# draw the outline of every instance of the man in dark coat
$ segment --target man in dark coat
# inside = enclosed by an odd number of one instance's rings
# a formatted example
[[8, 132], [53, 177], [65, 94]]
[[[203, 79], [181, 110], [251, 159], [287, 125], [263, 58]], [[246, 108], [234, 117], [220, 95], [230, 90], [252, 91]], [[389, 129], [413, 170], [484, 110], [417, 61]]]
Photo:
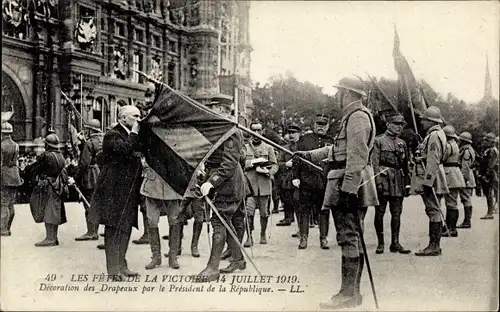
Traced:
[[11, 236], [11, 227], [15, 214], [14, 205], [16, 200], [17, 188], [23, 183], [20, 175], [18, 162], [19, 152], [19, 145], [12, 140], [10, 133], [12, 133], [13, 129], [12, 125], [6, 122], [2, 122], [1, 129], [1, 229], [0, 236]]
[[[104, 135], [101, 130], [101, 125], [98, 119], [92, 119], [85, 127], [89, 129], [89, 137], [87, 141], [85, 141], [80, 157], [77, 169], [76, 179], [79, 181], [83, 195], [87, 200], [90, 200], [94, 191], [100, 171], [98, 160], [99, 154], [102, 150], [103, 139]], [[75, 238], [76, 241], [98, 240], [98, 236], [97, 232], [98, 228], [97, 219], [93, 214], [95, 214], [95, 209], [91, 209], [85, 205], [85, 213], [87, 228], [87, 233], [80, 237]]]
[[92, 207], [98, 212], [100, 219], [99, 223], [105, 225], [104, 242], [106, 254], [107, 271], [114, 281], [121, 281], [126, 276], [135, 276], [139, 274], [129, 270], [127, 266], [126, 255], [131, 233], [133, 227], [137, 228], [138, 208], [142, 166], [139, 151], [140, 147], [138, 138], [140, 111], [134, 106], [122, 106], [118, 114], [119, 123], [105, 134], [103, 142], [103, 165], [91, 203]]
[[[231, 228], [235, 231], [232, 219], [235, 213], [241, 205], [245, 195], [245, 181], [243, 170], [240, 164], [243, 142], [243, 137], [240, 131], [237, 131], [221, 144], [207, 160], [205, 164], [208, 180], [201, 185], [200, 189], [203, 196], [214, 194], [213, 202], [220, 215]], [[211, 220], [213, 231], [211, 253], [206, 267], [203, 271], [199, 273], [197, 281], [206, 282], [217, 280], [219, 276], [219, 266], [226, 238], [228, 234], [225, 227], [217, 215], [213, 214]], [[224, 273], [230, 273], [237, 269], [243, 270], [247, 267], [241, 251], [238, 245], [231, 236], [228, 241], [232, 259], [230, 265], [226, 268], [220, 271]], [[229, 118], [232, 107], [224, 102], [219, 102], [212, 106], [211, 109]]]

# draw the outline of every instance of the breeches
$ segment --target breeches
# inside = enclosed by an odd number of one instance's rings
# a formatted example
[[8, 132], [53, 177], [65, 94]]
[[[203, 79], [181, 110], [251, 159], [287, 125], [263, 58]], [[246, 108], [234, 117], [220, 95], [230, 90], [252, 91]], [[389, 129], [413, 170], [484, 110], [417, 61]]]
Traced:
[[182, 211], [181, 200], [164, 200], [149, 198], [146, 197], [146, 211], [149, 224], [149, 227], [158, 227], [160, 217], [163, 211], [167, 213], [166, 214], [168, 219], [169, 226], [175, 225], [181, 221], [179, 217]]
[[498, 193], [497, 186], [497, 185], [493, 183], [489, 183], [482, 181], [482, 187], [484, 195], [486, 196], [488, 209], [493, 210], [496, 201], [497, 191]]
[[16, 198], [17, 189], [13, 187], [3, 186], [1, 190], [1, 229], [7, 229], [10, 217], [11, 219], [15, 213], [14, 206]]
[[267, 196], [252, 196], [247, 198], [246, 202], [246, 206], [247, 212], [249, 216], [254, 216], [255, 214], [255, 210], [259, 208], [260, 216], [263, 217], [268, 217], [269, 215], [269, 202], [271, 197], [269, 195]]
[[320, 213], [323, 203], [325, 191], [322, 189], [311, 190], [307, 189], [300, 189], [299, 200], [299, 209], [300, 215], [304, 216], [307, 215], [307, 216], [311, 213], [316, 214]]
[[459, 190], [459, 195], [462, 203], [464, 207], [472, 207], [471, 198], [474, 189], [472, 188], [462, 188], [460, 189]]
[[[214, 205], [222, 218], [236, 235], [243, 230], [244, 233], [244, 215], [242, 201], [238, 201], [236, 202], [214, 202]], [[213, 213], [211, 218], [211, 222], [213, 230], [213, 243], [222, 243], [222, 249], [227, 238], [228, 245], [231, 251], [232, 258], [237, 261], [243, 259], [243, 256], [233, 237], [228, 233], [226, 228], [217, 215]]]
[[433, 189], [428, 187], [424, 187], [423, 193], [421, 195], [423, 202], [425, 206], [425, 211], [428, 217], [430, 222], [441, 222], [442, 220], [440, 208], [440, 201], [442, 196], [438, 195], [434, 196], [433, 193]]
[[[363, 229], [364, 219], [367, 211], [367, 207], [361, 207], [351, 211], [346, 211], [346, 209], [341, 207], [336, 207], [331, 209], [335, 226], [337, 233], [336, 237], [338, 245], [340, 246], [344, 257], [353, 258], [360, 257], [363, 253], [361, 238], [361, 232]], [[360, 224], [362, 228], [359, 227]]]
[[444, 195], [446, 208], [448, 210], [458, 210], [458, 199], [459, 193], [461, 189], [459, 188], [450, 188], [448, 193]]
[[380, 196], [378, 197], [379, 201], [379, 205], [375, 207], [377, 215], [378, 214], [384, 215], [386, 211], [387, 204], [389, 203], [389, 207], [391, 215], [392, 218], [396, 217], [399, 218], [402, 212], [403, 202], [403, 197], [397, 196]]

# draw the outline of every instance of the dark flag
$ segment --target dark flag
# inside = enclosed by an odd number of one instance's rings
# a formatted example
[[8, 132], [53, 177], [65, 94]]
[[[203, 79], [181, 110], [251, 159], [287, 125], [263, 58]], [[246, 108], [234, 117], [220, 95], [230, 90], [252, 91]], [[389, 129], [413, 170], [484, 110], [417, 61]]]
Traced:
[[410, 107], [410, 99], [413, 106], [415, 113], [421, 113], [426, 109], [426, 105], [422, 98], [418, 84], [406, 59], [402, 54], [400, 50], [400, 41], [396, 28], [395, 30], [393, 54], [395, 70], [397, 71], [399, 88], [398, 93], [398, 108], [405, 118], [406, 122], [410, 125], [412, 129], [415, 129], [413, 122], [413, 118]]
[[144, 145], [143, 152], [148, 165], [157, 173], [179, 194], [189, 197], [190, 192], [196, 181], [195, 173], [200, 165], [231, 135], [237, 131], [236, 124], [214, 113], [204, 106], [188, 98], [167, 90], [163, 90], [158, 92], [153, 106], [149, 114], [142, 122], [140, 133], [141, 141]]

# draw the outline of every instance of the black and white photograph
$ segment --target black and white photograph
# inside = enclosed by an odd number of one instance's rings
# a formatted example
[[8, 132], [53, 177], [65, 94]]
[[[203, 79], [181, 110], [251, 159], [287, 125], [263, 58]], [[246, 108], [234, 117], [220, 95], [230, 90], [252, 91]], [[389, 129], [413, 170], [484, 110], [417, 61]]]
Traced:
[[2, 9], [0, 311], [499, 311], [499, 154], [500, 2], [492, 1], [120, 0], [3, 0]]

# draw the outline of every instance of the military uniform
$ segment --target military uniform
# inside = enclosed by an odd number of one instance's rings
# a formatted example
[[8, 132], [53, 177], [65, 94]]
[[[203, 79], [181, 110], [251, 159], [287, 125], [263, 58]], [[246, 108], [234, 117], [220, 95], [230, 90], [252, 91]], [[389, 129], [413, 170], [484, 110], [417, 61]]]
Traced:
[[[299, 193], [298, 218], [300, 237], [299, 249], [307, 248], [307, 241], [309, 233], [309, 223], [312, 216], [313, 221], [319, 222], [320, 238], [321, 248], [328, 249], [327, 239], [329, 226], [329, 210], [321, 210], [325, 193], [326, 180], [325, 173], [309, 168], [307, 164], [298, 161], [294, 163], [294, 179], [300, 180]], [[301, 137], [297, 144], [297, 149], [301, 151], [313, 150], [324, 147], [331, 148], [334, 139], [329, 136], [312, 133], [307, 133]], [[314, 161], [315, 164], [326, 168], [324, 160], [325, 158]], [[321, 115], [316, 118], [328, 123], [328, 118]]]
[[459, 190], [459, 194], [464, 208], [464, 220], [462, 224], [457, 227], [460, 228], [471, 228], [472, 205], [471, 198], [474, 188], [476, 187], [475, 176], [472, 168], [474, 167], [475, 162], [476, 154], [471, 144], [472, 142], [472, 138], [471, 133], [465, 132], [460, 135], [460, 139], [462, 143], [459, 153], [459, 162], [461, 171], [464, 178], [465, 186]]
[[[292, 159], [292, 155], [285, 153], [281, 153], [278, 160], [278, 164], [279, 168], [276, 177], [277, 184], [278, 186], [280, 197], [283, 203], [284, 211], [284, 219], [277, 224], [279, 226], [290, 226], [294, 219], [294, 214], [296, 210], [297, 205], [296, 200], [298, 197], [298, 189], [291, 183], [294, 178], [294, 173], [292, 167], [287, 167], [286, 163]], [[293, 152], [297, 151], [297, 142], [292, 142], [284, 146], [287, 149]]]
[[442, 235], [446, 237], [449, 236], [456, 237], [458, 234], [456, 230], [456, 227], [459, 216], [458, 205], [458, 198], [460, 190], [466, 186], [459, 162], [460, 158], [460, 151], [456, 139], [458, 139], [452, 126], [447, 126], [443, 128], [448, 140], [445, 153], [445, 158], [443, 163], [447, 184], [450, 192], [444, 195], [446, 207], [446, 224], [449, 232], [444, 231]]
[[337, 242], [342, 251], [342, 283], [339, 293], [333, 296], [329, 302], [321, 303], [321, 308], [330, 308], [337, 309], [357, 306], [361, 304], [360, 282], [364, 264], [362, 236], [364, 219], [368, 206], [374, 206], [379, 204], [377, 197], [373, 168], [370, 163], [370, 154], [372, 150], [376, 134], [375, 124], [372, 114], [361, 102], [362, 97], [366, 97], [363, 87], [357, 80], [343, 79], [338, 87], [341, 95], [342, 111], [343, 115], [340, 129], [333, 141], [333, 145], [306, 152], [312, 162], [317, 162], [327, 158], [330, 165], [330, 170], [327, 175], [327, 182], [323, 205], [323, 209], [331, 209], [337, 234]]
[[[102, 150], [102, 146], [104, 135], [97, 126], [94, 131], [85, 142], [81, 153], [77, 170], [76, 178], [80, 185], [82, 193], [87, 200], [90, 200], [94, 191], [100, 171], [98, 158]], [[96, 216], [97, 211], [96, 211], [90, 207], [85, 206], [85, 215], [87, 226], [87, 233], [82, 236], [75, 239], [76, 241], [97, 240], [98, 236], [97, 232], [99, 224], [98, 223], [98, 216]], [[99, 120], [95, 120], [100, 126]]]
[[421, 157], [416, 159], [416, 165], [415, 174], [412, 183], [412, 187], [414, 192], [421, 194], [425, 207], [426, 214], [429, 218], [429, 231], [430, 241], [428, 246], [423, 250], [416, 253], [417, 256], [436, 256], [441, 254], [440, 241], [442, 230], [442, 218], [440, 209], [440, 200], [444, 194], [449, 193], [444, 170], [443, 163], [445, 156], [446, 142], [446, 136], [439, 124], [442, 123], [441, 114], [437, 107], [431, 106], [426, 110], [421, 118], [434, 123], [427, 129], [425, 138], [418, 148], [417, 152]]
[[13, 141], [10, 135], [12, 132], [12, 126], [4, 122], [2, 126], [1, 157], [1, 236], [11, 236], [11, 227], [15, 214], [14, 205], [16, 200], [17, 188], [23, 184], [23, 182], [20, 175], [18, 163], [19, 151], [19, 145]]
[[[270, 209], [271, 198], [272, 192], [271, 179], [278, 170], [276, 155], [273, 147], [263, 142], [256, 143], [251, 141], [245, 145], [246, 151], [245, 173], [253, 196], [248, 197], [246, 201], [246, 205], [250, 226], [249, 238], [253, 229], [255, 210], [259, 208], [260, 216], [260, 223], [261, 227], [260, 244], [267, 244], [266, 235], [266, 231]], [[262, 173], [258, 172], [259, 165], [252, 162], [254, 159], [263, 158], [267, 160], [268, 173]]]
[[481, 158], [481, 162], [479, 168], [479, 172], [483, 191], [486, 197], [487, 201], [487, 214], [480, 219], [493, 219], [493, 213], [495, 209], [496, 199], [496, 194], [498, 187], [499, 180], [498, 177], [498, 164], [499, 152], [495, 144], [495, 135], [492, 133], [488, 133], [485, 139], [485, 142], [487, 146]]
[[[394, 252], [409, 253], [410, 251], [403, 248], [399, 243], [399, 236], [401, 220], [400, 219], [403, 207], [403, 199], [410, 185], [409, 176], [408, 153], [407, 147], [405, 142], [389, 131], [376, 137], [372, 154], [372, 161], [377, 189], [379, 205], [375, 207], [375, 214], [374, 223], [378, 240], [378, 244], [376, 253], [383, 253], [384, 249], [384, 243], [383, 220], [388, 202], [391, 214], [391, 242], [390, 251]], [[395, 115], [387, 118], [387, 122], [404, 124], [404, 119], [402, 115]]]

